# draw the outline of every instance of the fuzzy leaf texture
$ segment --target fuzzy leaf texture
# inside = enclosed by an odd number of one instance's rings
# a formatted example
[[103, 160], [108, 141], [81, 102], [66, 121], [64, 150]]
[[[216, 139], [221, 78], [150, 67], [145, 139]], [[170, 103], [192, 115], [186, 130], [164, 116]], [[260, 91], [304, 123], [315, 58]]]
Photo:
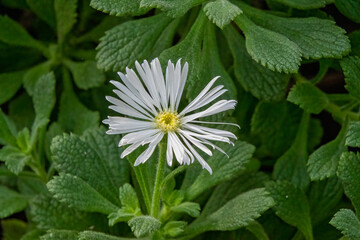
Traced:
[[315, 86], [308, 82], [300, 82], [291, 88], [291, 89], [287, 98], [287, 100], [293, 103], [298, 105], [306, 111], [310, 113], [318, 114], [319, 113], [324, 109], [329, 102], [329, 101], [325, 94]]
[[27, 199], [23, 196], [16, 192], [7, 188], [4, 186], [0, 186], [0, 197], [1, 195], [0, 202], [0, 218], [5, 218], [13, 214], [21, 211], [24, 210], [28, 203]]
[[83, 231], [85, 232], [81, 232], [78, 234], [78, 238], [75, 239], [78, 240], [135, 240], [135, 238], [127, 238], [117, 237], [110, 235], [98, 232], [92, 231]]
[[271, 197], [275, 200], [275, 204], [274, 209], [276, 214], [283, 220], [287, 223], [296, 227], [303, 233], [305, 239], [309, 240], [313, 239], [309, 204], [305, 194], [302, 190], [294, 186], [290, 183], [285, 181], [279, 182], [269, 182], [266, 184], [266, 188], [270, 193]]
[[55, 92], [55, 77], [53, 72], [52, 72], [45, 75], [41, 76], [35, 86], [33, 98], [34, 105], [36, 116], [37, 118], [42, 119], [42, 118], [49, 119], [50, 117], [51, 112], [55, 104], [56, 99]]
[[346, 140], [345, 144], [348, 146], [355, 147], [360, 147], [360, 122], [356, 121], [357, 122], [351, 122], [350, 121], [348, 130], [346, 134]]
[[332, 225], [342, 232], [349, 240], [355, 240], [360, 239], [360, 222], [359, 220], [354, 213], [354, 212], [349, 209], [340, 209], [334, 216], [331, 220], [330, 223]]
[[360, 180], [360, 157], [359, 153], [348, 152], [344, 152], [341, 157], [339, 164], [338, 171], [338, 175], [343, 185], [345, 193], [350, 199], [355, 209], [358, 216], [360, 215], [360, 185], [358, 184]]
[[215, 0], [217, 1], [210, 2], [206, 4], [203, 10], [210, 20], [214, 23], [220, 28], [223, 29], [223, 27], [233, 21], [235, 17], [242, 13], [242, 10], [227, 0]]
[[343, 59], [340, 63], [342, 68], [344, 72], [346, 85], [345, 86], [345, 87], [351, 95], [359, 99], [360, 99], [360, 58], [353, 56], [355, 57], [350, 57]]
[[76, 14], [77, 2], [76, 0], [54, 0], [54, 6], [56, 18], [56, 24], [57, 34], [59, 41], [59, 42], [63, 42], [65, 37], [70, 31], [73, 27], [76, 22], [77, 12]]
[[60, 230], [50, 229], [46, 234], [41, 237], [40, 236], [40, 240], [62, 240], [66, 239], [67, 240], [78, 240], [77, 236], [78, 234], [78, 232], [77, 231], [67, 230]]
[[145, 13], [150, 9], [146, 8], [140, 8], [140, 1], [142, 0], [119, 0], [121, 1], [115, 0], [117, 1], [111, 0], [91, 0], [90, 5], [92, 7], [96, 9], [105, 13], [108, 13], [109, 15], [120, 16], [128, 16], [126, 15], [136, 16], [141, 15]]
[[169, 16], [175, 18], [180, 17], [193, 7], [205, 1], [206, 0], [185, 0], [181, 1], [171, 0], [141, 0], [140, 6], [142, 7], [151, 8], [157, 8], [164, 12]]
[[0, 149], [0, 161], [4, 161], [7, 168], [13, 173], [17, 175], [18, 174], [22, 171], [26, 164], [31, 158], [27, 155], [22, 152], [19, 148], [11, 146], [8, 145]]
[[149, 234], [154, 232], [160, 228], [161, 224], [161, 222], [157, 219], [151, 216], [139, 216], [131, 219], [128, 223], [135, 236], [139, 238], [140, 237], [145, 236]]

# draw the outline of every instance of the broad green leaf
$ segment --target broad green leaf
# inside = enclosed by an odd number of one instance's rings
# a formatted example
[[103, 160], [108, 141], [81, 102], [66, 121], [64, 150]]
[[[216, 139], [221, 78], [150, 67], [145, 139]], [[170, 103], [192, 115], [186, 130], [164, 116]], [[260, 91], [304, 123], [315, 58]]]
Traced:
[[25, 208], [28, 204], [28, 202], [26, 198], [18, 193], [5, 187], [6, 186], [0, 186], [0, 197], [1, 195], [0, 202], [0, 218], [5, 218], [13, 214], [21, 211], [25, 209]]
[[22, 153], [27, 153], [31, 150], [30, 133], [29, 129], [28, 128], [24, 128], [18, 133], [16, 138], [17, 142], [17, 144]]
[[140, 5], [143, 9], [143, 7], [150, 8], [157, 8], [164, 12], [169, 16], [175, 18], [180, 17], [193, 7], [200, 4], [206, 0], [185, 0], [181, 1], [171, 0], [141, 0]]
[[360, 215], [360, 186], [358, 183], [360, 180], [360, 157], [359, 153], [349, 152], [344, 152], [341, 156], [338, 169], [338, 175], [341, 181], [344, 188], [345, 193], [350, 199], [355, 209], [358, 216]]
[[175, 237], [183, 233], [184, 229], [184, 228], [187, 224], [187, 222], [183, 221], [170, 221], [164, 226], [163, 230], [165, 235], [172, 237]]
[[55, 168], [61, 173], [67, 173], [80, 178], [92, 187], [112, 203], [120, 204], [117, 194], [118, 189], [115, 185], [109, 173], [109, 170], [104, 162], [92, 148], [78, 137], [74, 135], [68, 135], [64, 134], [63, 136], [59, 136], [53, 139], [51, 147], [51, 151], [53, 155], [53, 159], [55, 163]]
[[303, 57], [316, 59], [325, 58], [340, 58], [350, 52], [350, 45], [349, 40], [345, 34], [345, 30], [335, 25], [335, 22], [330, 20], [311, 17], [305, 18], [287, 18], [279, 17], [251, 7], [238, 1], [239, 8], [240, 6], [245, 13], [257, 24], [263, 27], [283, 35], [294, 43], [300, 48], [300, 52]]
[[68, 208], [67, 206], [59, 202], [55, 199], [48, 196], [43, 195], [39, 195], [30, 202], [30, 215], [32, 220], [37, 224], [37, 228], [46, 230], [47, 229], [57, 229], [76, 230], [80, 230], [85, 229], [91, 225], [87, 218], [85, 214], [73, 209]]
[[217, 76], [222, 76], [217, 80], [217, 84], [225, 85], [223, 87], [229, 91], [223, 95], [223, 98], [230, 99], [236, 98], [236, 88], [231, 78], [223, 66], [217, 48], [218, 50], [216, 39], [214, 26], [209, 21], [203, 12], [200, 12], [198, 17], [183, 41], [172, 47], [162, 52], [159, 58], [164, 67], [167, 63], [169, 59], [174, 63], [180, 59], [183, 61], [188, 62], [189, 66], [189, 72], [187, 81], [185, 86], [187, 99], [192, 100], [208, 83], [212, 79]]
[[277, 160], [274, 166], [273, 175], [275, 179], [280, 180], [286, 180], [290, 182], [301, 189], [306, 189], [310, 182], [309, 176], [307, 172], [306, 163], [308, 156], [307, 148], [308, 130], [310, 115], [304, 112], [296, 137], [290, 148]]
[[119, 197], [122, 206], [131, 208], [131, 209], [135, 210], [140, 208], [139, 202], [135, 191], [133, 187], [128, 183], [125, 183], [119, 190]]
[[251, 222], [246, 228], [249, 231], [259, 240], [269, 240], [269, 238], [265, 230], [262, 225], [258, 222], [256, 221]]
[[355, 30], [357, 31], [354, 31], [349, 34], [349, 38], [351, 43], [351, 55], [355, 55], [359, 57], [360, 57], [360, 30]]
[[42, 194], [47, 194], [48, 192], [46, 185], [43, 180], [39, 179], [41, 178], [37, 176], [30, 176], [22, 175], [22, 174], [18, 177], [17, 184], [18, 188], [21, 194], [29, 198], [31, 198], [37, 195]]
[[37, 82], [40, 78], [42, 76], [50, 72], [51, 66], [52, 63], [49, 61], [47, 61], [33, 67], [27, 71], [24, 75], [23, 80], [24, 86], [28, 94], [31, 96], [33, 95], [34, 89]]
[[89, 231], [79, 232], [77, 240], [135, 240], [135, 238], [126, 238], [118, 237], [106, 234], [99, 232]]
[[17, 129], [21, 129], [26, 128], [30, 129], [32, 126], [34, 121], [35, 115], [34, 108], [31, 97], [26, 93], [24, 92], [13, 100], [9, 102], [8, 108], [8, 112], [9, 118], [13, 122]]
[[1, 108], [0, 109], [0, 140], [2, 140], [7, 143], [11, 145], [16, 146], [16, 139], [13, 134], [13, 132], [11, 128], [11, 124], [8, 118], [3, 112]]
[[[60, 108], [58, 117], [58, 121], [61, 126], [67, 131], [71, 131], [78, 134], [82, 133], [89, 128], [93, 128], [98, 126], [100, 117], [98, 112], [92, 111], [86, 108], [79, 100], [73, 90], [71, 86], [66, 87], [61, 96], [60, 104]], [[68, 78], [68, 75], [64, 76]], [[69, 81], [67, 84], [71, 84]]]
[[346, 237], [347, 238], [340, 238], [343, 240], [355, 240], [360, 239], [360, 222], [352, 210], [348, 209], [340, 209], [334, 216], [331, 220], [330, 223], [332, 225], [342, 232]]
[[185, 213], [193, 217], [198, 217], [200, 214], [200, 206], [198, 203], [192, 202], [184, 202], [178, 205], [170, 207], [171, 211], [181, 213]]
[[296, 135], [301, 117], [301, 112], [299, 108], [292, 104], [286, 101], [274, 102], [266, 102], [262, 101], [256, 106], [254, 114], [252, 115], [251, 124], [251, 131], [257, 138], [261, 144], [262, 150], [267, 155], [278, 157], [282, 155], [291, 145]]
[[10, 8], [15, 8], [26, 9], [27, 7], [26, 1], [24, 0], [1, 0], [2, 5], [6, 6]]
[[209, 188], [214, 186], [223, 181], [229, 180], [239, 175], [244, 169], [246, 164], [250, 159], [255, 149], [253, 145], [247, 144], [249, 143], [239, 141], [235, 141], [235, 146], [234, 147], [228, 144], [226, 145], [221, 145], [221, 148], [228, 154], [229, 158], [228, 158], [218, 151], [214, 152], [212, 157], [208, 158], [207, 162], [211, 167], [213, 171], [213, 175], [210, 175], [207, 171], [202, 171], [191, 186], [186, 189], [186, 199], [191, 201], [200, 195], [204, 191]]
[[274, 209], [276, 214], [283, 220], [287, 223], [298, 228], [304, 235], [305, 239], [309, 240], [313, 239], [309, 204], [305, 194], [302, 190], [294, 186], [291, 183], [283, 181], [284, 182], [268, 182], [266, 185], [266, 190], [270, 192], [271, 196], [275, 201]]
[[196, 220], [189, 225], [185, 230], [185, 235], [196, 235], [206, 231], [225, 231], [234, 230], [246, 226], [254, 220], [260, 216], [260, 214], [264, 212], [274, 205], [274, 201], [265, 190], [264, 188], [257, 188], [259, 189], [254, 189], [239, 195], [233, 199], [229, 201], [222, 207], [215, 212], [203, 219]]
[[123, 71], [126, 66], [133, 66], [135, 61], [140, 61], [154, 54], [153, 49], [159, 44], [158, 40], [161, 36], [165, 29], [169, 26], [171, 19], [162, 14], [157, 14], [157, 15], [150, 17], [126, 22], [106, 32], [104, 36], [100, 39], [100, 43], [97, 48], [98, 51], [96, 56], [98, 67], [107, 71], [109, 70], [116, 71]]
[[128, 161], [120, 158], [121, 152], [121, 148], [117, 147], [120, 139], [119, 136], [109, 135], [105, 133], [106, 129], [103, 127], [99, 128], [91, 129], [86, 130], [82, 136], [82, 138], [98, 155], [102, 160], [102, 162], [106, 165], [108, 170], [111, 175], [111, 178], [114, 182], [117, 188], [118, 187], [122, 186], [126, 183], [130, 181], [130, 167]]
[[55, 77], [53, 72], [47, 74], [40, 77], [35, 86], [34, 91], [33, 100], [36, 116], [36, 118], [43, 119], [41, 118], [49, 119], [56, 100], [55, 91]]
[[235, 75], [237, 79], [246, 91], [250, 91], [254, 96], [260, 99], [269, 100], [278, 100], [284, 97], [290, 76], [276, 72], [270, 70], [258, 63], [254, 61], [245, 49], [245, 40], [235, 28], [231, 25], [230, 25], [223, 29], [232, 53], [234, 57], [234, 69]]
[[130, 208], [122, 207], [123, 208], [119, 209], [115, 212], [110, 213], [108, 216], [109, 222], [109, 226], [114, 226], [116, 223], [121, 222], [126, 222], [133, 218], [133, 217], [141, 215], [140, 209], [139, 208], [137, 213], [134, 213]]
[[347, 17], [353, 21], [357, 23], [360, 23], [360, 17], [358, 13], [360, 12], [360, 2], [356, 0], [335, 0], [335, 5], [340, 12]]
[[54, 6], [54, 1], [52, 0], [26, 0], [27, 5], [28, 5], [33, 12], [41, 19], [54, 29], [56, 28], [56, 24]]
[[20, 240], [39, 240], [42, 235], [44, 235], [44, 232], [41, 230], [36, 229], [29, 231], [24, 234], [21, 238]]
[[38, 49], [42, 49], [43, 47], [41, 43], [36, 40], [31, 36], [27, 33], [25, 29], [15, 21], [10, 18], [6, 16], [0, 16], [0, 41], [2, 41], [8, 44], [26, 47], [30, 47]]
[[293, 8], [295, 8], [303, 10], [311, 9], [322, 8], [331, 3], [335, 1], [333, 0], [275, 0], [278, 2]]
[[15, 219], [6, 219], [1, 221], [2, 235], [2, 240], [18, 240], [23, 236], [26, 231], [26, 223], [20, 220], [13, 218]]
[[349, 123], [349, 127], [346, 134], [346, 139], [345, 143], [347, 146], [354, 147], [360, 147], [360, 122], [356, 121], [358, 122], [351, 122]]
[[138, 238], [144, 236], [145, 236], [156, 231], [160, 228], [161, 224], [161, 222], [157, 219], [151, 216], [139, 216], [131, 219], [128, 223], [135, 236]]
[[336, 139], [325, 144], [320, 147], [309, 156], [309, 159], [307, 164], [308, 168], [309, 175], [312, 181], [318, 180], [322, 180], [335, 175], [337, 169], [341, 154], [346, 150], [345, 143], [345, 135], [347, 131], [347, 125], [345, 122], [344, 125], [336, 138]]
[[77, 238], [78, 233], [77, 231], [67, 230], [60, 230], [50, 229], [46, 234], [41, 237], [40, 236], [40, 240], [78, 240], [78, 236]]
[[21, 86], [24, 73], [22, 70], [18, 72], [4, 73], [0, 74], [0, 105], [6, 102], [14, 96]]
[[215, 24], [222, 29], [223, 27], [233, 21], [236, 16], [242, 13], [242, 10], [227, 0], [216, 0], [212, 2], [208, 2], [203, 9], [203, 10], [211, 21]]
[[115, 2], [111, 0], [91, 0], [90, 5], [92, 7], [96, 9], [105, 13], [107, 13], [110, 15], [120, 16], [124, 16], [128, 15], [135, 16], [141, 15], [147, 12], [150, 9], [144, 8], [140, 8], [140, 1], [142, 0], [125, 0], [115, 1]]
[[[343, 194], [343, 191], [341, 183], [336, 176], [328, 179], [321, 181], [314, 182], [311, 186], [309, 197], [309, 203], [310, 205], [312, 222], [313, 226], [317, 225], [319, 223], [332, 215]], [[314, 231], [315, 234], [315, 228]]]
[[55, 177], [47, 183], [48, 190], [52, 193], [54, 198], [65, 204], [71, 208], [77, 209], [81, 211], [92, 212], [97, 212], [107, 214], [117, 210], [117, 206], [111, 203], [96, 190], [80, 178], [69, 174], [60, 174], [60, 176]]
[[235, 18], [235, 22], [245, 34], [246, 40], [246, 48], [251, 57], [257, 62], [258, 62], [265, 66], [271, 70], [280, 72], [291, 73], [296, 73], [300, 65], [301, 57], [301, 49], [295, 43], [285, 36], [279, 33], [268, 30], [257, 25], [247, 18], [245, 15], [241, 14]]
[[26, 155], [25, 154], [21, 152], [21, 150], [16, 147], [15, 147], [8, 145], [0, 149], [0, 161], [4, 161], [7, 168], [13, 173], [18, 174], [22, 171], [26, 164], [28, 162], [31, 160], [30, 156]]
[[354, 57], [350, 57], [343, 59], [340, 63], [343, 70], [345, 76], [345, 80], [346, 84], [345, 87], [351, 95], [359, 99], [360, 99], [360, 58], [355, 56]]
[[287, 100], [293, 103], [298, 105], [306, 111], [310, 113], [319, 114], [326, 106], [329, 102], [329, 100], [325, 94], [320, 90], [309, 82], [299, 82], [294, 86], [292, 87], [287, 98]]
[[76, 11], [77, 5], [77, 1], [75, 0], [54, 0], [54, 5], [56, 20], [56, 25], [58, 40], [61, 44], [64, 40], [65, 36], [69, 33], [76, 21], [77, 14]]
[[105, 74], [97, 68], [96, 63], [95, 61], [89, 60], [82, 62], [74, 62], [70, 60], [65, 61], [66, 64], [70, 69], [73, 75], [73, 78], [77, 86], [82, 89], [87, 90], [87, 89], [101, 86], [105, 81]]

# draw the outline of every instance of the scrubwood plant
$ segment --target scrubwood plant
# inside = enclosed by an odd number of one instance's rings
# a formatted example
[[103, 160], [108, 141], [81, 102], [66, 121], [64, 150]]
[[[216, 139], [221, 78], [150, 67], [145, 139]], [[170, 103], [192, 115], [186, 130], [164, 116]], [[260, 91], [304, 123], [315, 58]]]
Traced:
[[[322, 9], [328, 5], [337, 8], [340, 13], [355, 23], [359, 23], [360, 2], [353, 0], [266, 0], [270, 12], [250, 6], [252, 1], [229, 0], [189, 0], [185, 1], [145, 0], [127, 1], [93, 0], [15, 1], [1, 0], [1, 5], [29, 10], [38, 17], [39, 28], [33, 25], [37, 37], [32, 37], [18, 22], [6, 16], [0, 16], [0, 102], [2, 106], [0, 113], [0, 159], [6, 163], [0, 169], [0, 217], [4, 218], [25, 210], [27, 223], [15, 218], [2, 220], [3, 239], [127, 239], [132, 238], [173, 239], [337, 239], [343, 235], [348, 239], [359, 239], [359, 155], [355, 153], [360, 141], [359, 104], [360, 84], [360, 30], [347, 34]], [[231, 119], [241, 126], [235, 147], [223, 146], [230, 157], [226, 159], [219, 152], [206, 159], [214, 171], [212, 176], [197, 166], [168, 168], [162, 184], [162, 208], [159, 217], [150, 216], [147, 205], [153, 190], [158, 151], [143, 165], [133, 167], [136, 158], [142, 151], [137, 151], [124, 160], [119, 159], [122, 149], [117, 147], [119, 138], [106, 135], [103, 127], [97, 127], [100, 117], [98, 112], [89, 110], [86, 106], [93, 106], [105, 117], [106, 102], [97, 100], [105, 97], [105, 75], [101, 70], [110, 72], [123, 71], [137, 60], [150, 60], [158, 56], [163, 64], [180, 59], [189, 63], [189, 77], [185, 96], [190, 102], [212, 78], [220, 74], [219, 82], [229, 90], [225, 97], [238, 100], [238, 106]], [[335, 70], [344, 72], [346, 93], [328, 94], [317, 85], [329, 71]], [[325, 110], [342, 126], [336, 138], [322, 145], [323, 126], [315, 116]], [[309, 80], [299, 73], [299, 67], [306, 63], [318, 63], [319, 71]], [[108, 29], [98, 45], [95, 55], [93, 43]], [[87, 5], [114, 16], [100, 16]], [[101, 87], [89, 94], [90, 88]]]

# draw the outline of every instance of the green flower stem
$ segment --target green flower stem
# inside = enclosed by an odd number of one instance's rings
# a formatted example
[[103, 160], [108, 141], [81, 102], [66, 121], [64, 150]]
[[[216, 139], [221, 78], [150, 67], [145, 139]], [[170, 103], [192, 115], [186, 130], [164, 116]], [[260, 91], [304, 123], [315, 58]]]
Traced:
[[165, 184], [170, 180], [175, 177], [175, 176], [188, 168], [188, 165], [183, 165], [181, 166], [180, 166], [175, 169], [167, 175], [166, 176], [163, 181], [161, 185], [161, 190]]
[[349, 111], [344, 111], [337, 105], [333, 103], [328, 103], [325, 109], [325, 110], [332, 114], [335, 120], [339, 121], [341, 124], [347, 117], [351, 120], [358, 121], [359, 119], [359, 115], [353, 112]]
[[151, 205], [151, 214], [154, 218], [158, 218], [160, 205], [161, 185], [164, 175], [165, 163], [166, 159], [166, 141], [164, 141], [159, 144], [159, 157], [156, 175], [154, 188], [152, 200]]

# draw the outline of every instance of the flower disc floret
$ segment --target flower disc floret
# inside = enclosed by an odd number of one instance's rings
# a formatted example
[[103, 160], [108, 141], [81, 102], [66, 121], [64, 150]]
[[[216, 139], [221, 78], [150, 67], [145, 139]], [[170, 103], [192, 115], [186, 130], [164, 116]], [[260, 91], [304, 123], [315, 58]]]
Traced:
[[169, 112], [161, 112], [155, 119], [156, 127], [163, 131], [165, 133], [170, 131], [173, 132], [177, 130], [180, 124], [180, 122], [179, 117], [177, 113]]

